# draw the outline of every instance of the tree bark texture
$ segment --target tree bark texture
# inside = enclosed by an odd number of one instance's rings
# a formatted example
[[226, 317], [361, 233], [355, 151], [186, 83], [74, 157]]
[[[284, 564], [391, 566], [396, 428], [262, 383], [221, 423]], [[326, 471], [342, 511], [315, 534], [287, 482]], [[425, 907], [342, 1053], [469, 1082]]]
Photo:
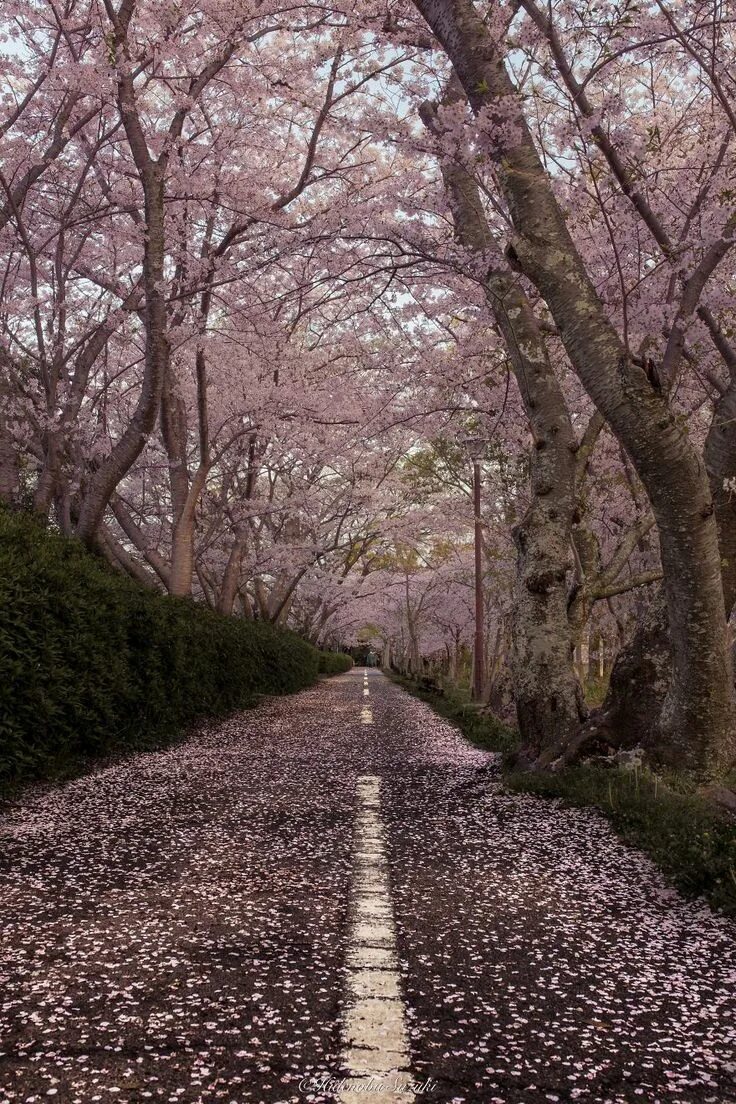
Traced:
[[645, 371], [628, 356], [601, 303], [573, 241], [523, 115], [519, 97], [506, 71], [504, 58], [470, 0], [414, 0], [456, 69], [475, 114], [491, 124], [491, 158], [514, 225], [513, 257], [546, 301], [572, 364], [590, 396], [629, 455], [648, 494], [658, 526], [671, 640], [674, 678], [660, 725], [674, 760], [706, 772], [723, 768], [734, 760], [736, 720], [714, 505], [705, 469], [682, 424]]
[[[519, 388], [532, 437], [530, 460], [530, 505], [512, 532], [517, 553], [512, 632], [512, 670], [517, 717], [527, 756], [536, 757], [547, 744], [564, 744], [577, 730], [584, 712], [582, 691], [574, 671], [572, 640], [567, 608], [571, 564], [570, 543], [575, 504], [576, 442], [565, 399], [553, 370], [531, 303], [495, 244], [482, 205], [477, 184], [461, 165], [445, 160], [441, 169], [458, 240], [487, 272], [484, 282], [487, 300], [504, 343]], [[426, 103], [421, 112], [426, 126], [436, 131], [440, 125], [436, 112]], [[458, 81], [451, 81], [444, 104], [465, 96]]]

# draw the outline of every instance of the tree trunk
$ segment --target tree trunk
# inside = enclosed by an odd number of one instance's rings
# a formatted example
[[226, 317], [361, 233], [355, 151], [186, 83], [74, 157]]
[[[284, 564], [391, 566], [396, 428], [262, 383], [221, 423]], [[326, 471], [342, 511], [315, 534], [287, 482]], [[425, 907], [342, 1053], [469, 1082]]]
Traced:
[[512, 632], [512, 676], [517, 715], [525, 753], [535, 758], [549, 745], [565, 746], [575, 735], [585, 714], [582, 692], [573, 668], [571, 635], [567, 615], [567, 592], [565, 563], [569, 546], [565, 539], [564, 525], [549, 524], [548, 511], [553, 508], [546, 501], [541, 504], [542, 518], [536, 517], [534, 500], [522, 524], [514, 530], [517, 560]]
[[0, 418], [0, 501], [10, 503], [14, 500], [19, 488], [19, 454], [18, 449], [7, 430], [6, 424]]
[[665, 597], [661, 589], [655, 596], [644, 616], [638, 622], [632, 639], [618, 655], [612, 671], [607, 695], [597, 720], [598, 724], [606, 728], [615, 746], [630, 747], [638, 745], [650, 747], [663, 760], [669, 759], [669, 748], [666, 744], [659, 749], [653, 737], [658, 732], [658, 723], [672, 677], [672, 664]]
[[576, 248], [522, 112], [518, 92], [507, 74], [505, 58], [470, 0], [414, 0], [454, 65], [475, 113], [487, 119], [494, 132], [489, 144], [498, 180], [509, 207], [515, 233], [511, 255], [546, 300], [569, 357], [586, 390], [629, 455], [647, 491], [658, 526], [673, 657], [673, 681], [661, 722], [661, 735], [672, 760], [705, 772], [721, 769], [734, 761], [736, 721], [714, 506], [705, 471], [684, 427], [646, 371], [629, 356], [606, 313]]
[[240, 572], [246, 543], [244, 539], [237, 537], [233, 542], [224, 573], [217, 606], [219, 612], [226, 615], [232, 614], [240, 580]]
[[33, 508], [35, 512], [43, 516], [48, 517], [57, 491], [61, 466], [60, 445], [58, 430], [49, 429], [44, 435], [44, 460], [33, 495]]
[[[572, 644], [567, 605], [571, 533], [576, 497], [576, 442], [564, 396], [549, 361], [546, 346], [531, 305], [516, 278], [498, 252], [473, 178], [458, 163], [442, 162], [442, 173], [458, 239], [471, 255], [494, 267], [485, 282], [487, 301], [504, 340], [526, 412], [533, 441], [530, 456], [531, 501], [525, 516], [513, 531], [517, 557], [512, 633], [513, 647], [512, 670], [518, 723], [527, 756], [536, 757], [547, 744], [563, 744], [575, 735], [584, 712], [582, 695], [572, 663]], [[421, 108], [424, 124], [435, 133], [441, 132], [441, 122], [431, 104]], [[461, 86], [453, 79], [443, 103], [451, 103], [464, 96]]]
[[144, 557], [149, 566], [154, 570], [168, 592], [170, 581], [170, 571], [169, 566], [162, 556], [154, 549], [150, 548], [145, 535], [129, 513], [118, 496], [113, 494], [110, 504], [114, 516], [125, 535]]
[[157, 577], [150, 572], [113, 538], [104, 525], [98, 529], [95, 541], [96, 548], [115, 569], [124, 573], [148, 589], [161, 592], [162, 588]]
[[194, 513], [181, 516], [177, 523], [172, 537], [170, 570], [169, 577], [169, 593], [174, 596], [183, 597], [191, 597], [194, 567]]
[[[655, 596], [637, 625], [633, 635], [620, 651], [615, 661], [606, 698], [594, 721], [601, 729], [605, 729], [609, 740], [626, 747], [638, 744], [649, 747], [653, 755], [664, 762], [670, 762], [670, 748], [654, 739], [672, 682], [672, 659], [665, 598], [660, 590]], [[736, 379], [717, 403], [705, 444], [704, 455], [716, 510], [726, 611], [730, 614], [736, 601], [736, 513], [733, 496], [723, 482], [736, 476]]]
[[584, 688], [589, 676], [590, 666], [590, 625], [587, 621], [575, 646], [575, 667], [581, 684]]
[[207, 477], [207, 468], [200, 465], [189, 487], [181, 511], [177, 517], [172, 535], [171, 562], [169, 581], [169, 593], [176, 596], [187, 597], [191, 595], [194, 569], [194, 535], [196, 508]]
[[716, 404], [704, 448], [704, 460], [713, 497], [719, 541], [724, 598], [726, 612], [729, 616], [736, 602], [736, 487], [733, 483], [736, 479], [736, 376], [730, 380], [729, 387]]
[[129, 424], [112, 450], [88, 480], [78, 517], [76, 534], [91, 545], [113, 493], [142, 451], [156, 423], [165, 369], [169, 354], [166, 314], [166, 300], [163, 294], [165, 240], [164, 227], [164, 176], [158, 167], [150, 165], [144, 176], [146, 239], [144, 260], [145, 322], [146, 346], [143, 381], [136, 409]]
[[168, 459], [169, 479], [173, 518], [171, 537], [169, 593], [176, 596], [186, 597], [191, 595], [194, 569], [194, 522], [196, 503], [190, 484], [187, 453], [188, 435], [186, 407], [177, 387], [169, 358], [165, 368], [161, 396], [161, 432]]

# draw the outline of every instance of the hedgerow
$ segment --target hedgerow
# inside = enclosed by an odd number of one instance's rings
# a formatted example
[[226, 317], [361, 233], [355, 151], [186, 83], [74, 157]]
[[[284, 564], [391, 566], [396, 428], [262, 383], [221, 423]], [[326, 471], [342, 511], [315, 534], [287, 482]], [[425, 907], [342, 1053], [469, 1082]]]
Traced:
[[251, 705], [260, 695], [290, 693], [315, 682], [321, 662], [318, 651], [296, 635], [265, 624], [220, 615], [190, 600], [170, 598], [147, 590], [118, 574], [76, 542], [49, 531], [29, 516], [0, 510], [0, 781], [58, 773], [70, 761], [97, 757], [112, 751], [151, 747], [173, 737], [198, 718], [221, 715]]
[[319, 673], [331, 675], [345, 672], [353, 668], [353, 660], [351, 656], [345, 653], [335, 652], [320, 652], [319, 661]]

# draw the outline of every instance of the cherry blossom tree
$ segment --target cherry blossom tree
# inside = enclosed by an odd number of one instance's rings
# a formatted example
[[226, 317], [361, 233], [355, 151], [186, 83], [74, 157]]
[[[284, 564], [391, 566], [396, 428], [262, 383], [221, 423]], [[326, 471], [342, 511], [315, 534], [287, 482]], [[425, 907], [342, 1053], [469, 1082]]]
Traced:
[[[684, 0], [572, 6], [561, 0], [492, 5], [465, 0], [336, 0], [332, 4], [198, 0], [172, 6], [149, 0], [29, 0], [6, 5], [0, 18], [4, 67], [0, 96], [0, 498], [33, 509], [146, 586], [207, 603], [221, 613], [291, 625], [314, 642], [336, 645], [378, 633], [386, 659], [409, 671], [462, 680], [472, 639], [472, 508], [464, 436], [484, 434], [483, 549], [488, 699], [505, 709], [509, 681], [528, 759], [544, 765], [571, 757], [603, 734], [609, 743], [645, 741], [653, 756], [707, 772], [729, 765], [734, 755], [734, 702], [727, 621], [736, 600], [736, 350], [734, 346], [734, 34], [725, 16]], [[591, 646], [616, 659], [606, 709], [590, 723], [583, 697]]]
[[[597, 290], [593, 269], [569, 227], [553, 173], [542, 159], [507, 59], [512, 12], [497, 11], [497, 19], [487, 24], [470, 0], [416, 3], [453, 67], [478, 120], [479, 141], [511, 223], [506, 255], [537, 289], [546, 302], [572, 366], [629, 456], [647, 491], [658, 525], [672, 647], [673, 677], [661, 721], [667, 747], [701, 765], [731, 762], [733, 755], [734, 731], [733, 687], [725, 621], [717, 527], [710, 488], [702, 462], [667, 394], [679, 344], [677, 322], [669, 331], [660, 372], [651, 372], [647, 358], [634, 351]], [[696, 305], [706, 280], [730, 245], [731, 227], [726, 214], [706, 265], [699, 266], [695, 287], [684, 281]], [[691, 309], [682, 297], [678, 317]]]

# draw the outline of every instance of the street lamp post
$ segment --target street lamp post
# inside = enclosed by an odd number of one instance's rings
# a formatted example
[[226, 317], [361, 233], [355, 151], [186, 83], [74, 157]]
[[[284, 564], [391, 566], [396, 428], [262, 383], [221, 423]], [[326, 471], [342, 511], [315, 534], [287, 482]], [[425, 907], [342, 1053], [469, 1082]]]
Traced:
[[479, 702], [483, 699], [484, 679], [484, 653], [485, 649], [484, 626], [484, 611], [482, 553], [481, 484], [481, 461], [486, 451], [486, 440], [479, 437], [467, 437], [464, 442], [473, 465], [474, 542], [475, 580], [475, 629], [472, 694], [473, 700]]

